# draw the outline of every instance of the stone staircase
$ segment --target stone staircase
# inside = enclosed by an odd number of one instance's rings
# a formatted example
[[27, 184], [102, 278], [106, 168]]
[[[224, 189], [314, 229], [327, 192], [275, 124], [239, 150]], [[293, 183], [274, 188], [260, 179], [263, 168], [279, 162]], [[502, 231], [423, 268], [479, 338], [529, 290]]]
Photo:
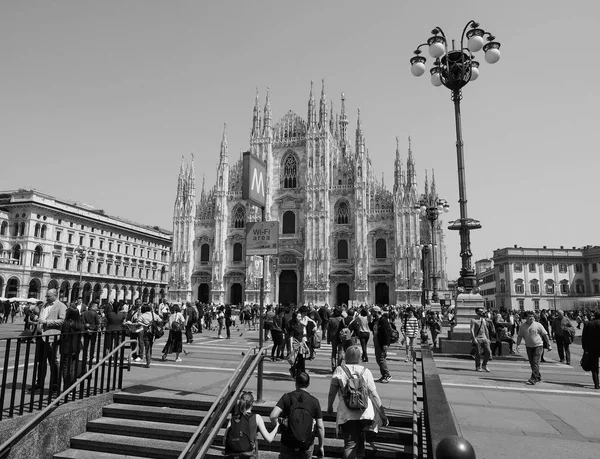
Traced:
[[[177, 458], [211, 406], [211, 401], [169, 391], [142, 393], [123, 391], [114, 395], [113, 403], [104, 407], [102, 417], [88, 422], [86, 432], [71, 438], [70, 448], [54, 455], [54, 459], [80, 458], [91, 459], [121, 459], [129, 457], [142, 458]], [[388, 458], [412, 458], [412, 416], [410, 412], [393, 410], [386, 410], [391, 425], [383, 429], [373, 438], [368, 438], [367, 457]], [[335, 417], [324, 414], [325, 430], [325, 457], [337, 458], [342, 457], [343, 441], [335, 438]], [[270, 445], [259, 436], [259, 457], [269, 459], [278, 457], [280, 447], [279, 434]], [[223, 458], [222, 444], [225, 425], [221, 427], [207, 458]], [[267, 419], [274, 404], [269, 405], [255, 405], [253, 411]]]

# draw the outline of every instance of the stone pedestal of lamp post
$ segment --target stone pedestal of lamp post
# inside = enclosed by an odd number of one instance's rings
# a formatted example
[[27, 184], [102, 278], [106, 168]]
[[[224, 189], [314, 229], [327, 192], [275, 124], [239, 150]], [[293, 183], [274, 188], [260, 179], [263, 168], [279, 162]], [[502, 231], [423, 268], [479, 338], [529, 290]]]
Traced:
[[477, 318], [476, 311], [479, 308], [484, 308], [485, 303], [483, 297], [478, 293], [462, 293], [457, 296], [455, 307], [456, 324], [452, 330], [448, 332], [448, 338], [439, 338], [439, 346], [441, 354], [460, 354], [469, 355], [472, 348], [471, 340], [470, 323], [471, 319]]

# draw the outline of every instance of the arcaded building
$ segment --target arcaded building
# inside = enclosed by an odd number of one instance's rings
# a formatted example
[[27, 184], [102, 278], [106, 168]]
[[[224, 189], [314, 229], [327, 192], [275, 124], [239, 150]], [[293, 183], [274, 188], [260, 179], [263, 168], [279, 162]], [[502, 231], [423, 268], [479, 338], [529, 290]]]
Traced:
[[168, 277], [171, 243], [171, 233], [158, 227], [140, 225], [119, 217], [109, 216], [103, 211], [85, 204], [59, 199], [37, 191], [22, 190], [0, 192], [0, 297], [14, 297], [43, 299], [47, 290], [53, 288], [59, 291], [61, 301], [72, 302], [81, 297], [85, 304], [93, 300], [102, 302], [120, 300], [131, 302], [137, 298], [147, 302], [156, 302], [167, 296]]
[[[395, 151], [377, 153], [390, 156], [390, 169], [393, 173], [393, 188], [387, 189], [382, 176], [373, 170], [359, 111], [355, 123], [355, 134], [351, 137], [345, 97], [342, 93], [339, 113], [328, 101], [323, 84], [320, 99], [316, 102], [311, 84], [306, 119], [291, 110], [283, 114], [277, 122], [273, 119], [270, 94], [267, 90], [264, 106], [260, 104], [258, 92], [251, 119], [248, 150], [267, 165], [265, 220], [279, 222], [279, 254], [265, 258], [267, 275], [265, 280], [266, 302], [284, 304], [314, 303], [381, 304], [420, 303], [423, 280], [428, 287], [432, 277], [436, 275], [440, 292], [447, 288], [445, 242], [442, 218], [434, 224], [435, 274], [431, 269], [433, 259], [427, 259], [422, 270], [420, 243], [432, 243], [431, 226], [415, 207], [423, 195], [436, 196], [435, 179], [418, 189], [415, 161], [409, 138], [406, 157], [402, 158], [398, 138]], [[260, 264], [245, 254], [246, 223], [261, 220], [261, 210], [242, 199], [242, 158], [230, 158], [226, 130], [224, 128], [216, 171], [203, 170], [204, 175], [215, 176], [215, 186], [205, 189], [204, 179], [197, 197], [193, 159], [188, 163], [182, 160], [173, 215], [173, 248], [170, 271], [170, 299], [180, 301], [191, 299], [205, 302], [238, 304], [259, 301]]]

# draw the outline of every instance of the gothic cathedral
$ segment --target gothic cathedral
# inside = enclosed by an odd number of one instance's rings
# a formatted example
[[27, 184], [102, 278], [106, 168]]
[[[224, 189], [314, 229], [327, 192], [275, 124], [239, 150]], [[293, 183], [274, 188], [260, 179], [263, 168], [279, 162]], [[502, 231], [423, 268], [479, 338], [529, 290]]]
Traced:
[[[334, 114], [333, 103], [328, 107], [323, 83], [318, 109], [311, 84], [306, 121], [290, 110], [278, 123], [273, 123], [269, 90], [262, 111], [257, 92], [253, 115], [249, 150], [267, 165], [267, 199], [265, 221], [279, 221], [279, 255], [265, 257], [265, 304], [391, 304], [422, 303], [422, 290], [426, 290], [433, 276], [437, 277], [439, 291], [447, 290], [445, 242], [441, 219], [436, 221], [433, 228], [415, 207], [423, 196], [436, 196], [434, 176], [430, 188], [426, 176], [424, 194], [417, 190], [416, 170], [410, 142], [405, 167], [402, 161], [397, 137], [394, 167], [394, 183], [391, 191], [374, 175], [358, 112], [354, 144], [350, 140], [344, 94], [340, 112]], [[193, 159], [186, 165], [182, 159], [173, 216], [173, 241], [170, 274], [169, 296], [172, 301], [198, 300], [203, 303], [225, 304], [258, 303], [260, 280], [263, 270], [260, 257], [245, 256], [245, 223], [261, 220], [261, 210], [242, 199], [242, 158], [230, 164], [226, 128], [223, 132], [214, 188], [206, 191], [204, 181], [197, 203]], [[430, 244], [433, 238], [435, 262], [420, 249], [419, 244]]]

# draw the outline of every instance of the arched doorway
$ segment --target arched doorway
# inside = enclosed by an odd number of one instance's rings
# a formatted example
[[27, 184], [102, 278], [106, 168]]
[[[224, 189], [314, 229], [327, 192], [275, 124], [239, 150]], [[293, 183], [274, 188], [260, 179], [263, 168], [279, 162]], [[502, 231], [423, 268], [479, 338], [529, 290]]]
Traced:
[[70, 302], [76, 302], [77, 299], [81, 297], [81, 291], [79, 282], [75, 282], [73, 285], [72, 290], [71, 288]]
[[153, 288], [150, 289], [149, 298], [149, 303], [153, 304], [155, 302], [155, 298], [156, 294], [155, 293], [155, 289]]
[[58, 291], [59, 288], [58, 281], [54, 279], [52, 279], [48, 284], [47, 288], [49, 289], [47, 290], [54, 289]]
[[165, 299], [165, 290], [161, 288], [159, 292], [159, 297], [161, 302], [163, 302]]
[[242, 304], [243, 300], [242, 290], [242, 285], [239, 283], [235, 283], [231, 285], [230, 298], [230, 303], [233, 305], [237, 305]]
[[143, 290], [142, 297], [141, 299], [142, 303], [147, 303], [148, 301], [149, 295], [149, 291], [147, 287], [146, 286]]
[[201, 303], [208, 304], [209, 302], [210, 288], [208, 284], [204, 283], [199, 285], [198, 290], [198, 301]]
[[100, 284], [95, 284], [93, 291], [92, 300], [95, 302], [99, 302], [101, 298], [102, 292], [102, 288]]
[[298, 299], [297, 284], [297, 277], [295, 271], [289, 270], [283, 270], [279, 277], [279, 298], [278, 300], [281, 305], [297, 304]]
[[68, 302], [68, 300], [70, 289], [70, 285], [68, 281], [63, 281], [60, 287], [59, 292], [59, 298], [63, 303]]
[[[4, 289], [3, 291], [4, 285], [4, 280], [1, 276], [0, 279], [0, 296], [5, 296], [4, 293]], [[5, 223], [7, 222], [3, 222], [3, 224]], [[1, 256], [1, 252], [0, 254]]]
[[31, 298], [40, 299], [41, 283], [39, 279], [31, 279], [29, 283], [29, 287], [28, 298]]
[[381, 305], [384, 304], [389, 304], [389, 288], [387, 283], [377, 283], [375, 287], [375, 304]]
[[346, 283], [340, 283], [337, 285], [336, 292], [336, 301], [337, 305], [345, 304], [348, 305], [350, 298], [350, 289], [348, 284]]
[[18, 295], [19, 284], [19, 280], [16, 278], [12, 278], [8, 280], [6, 287], [6, 292], [5, 296], [8, 298], [17, 297]]
[[91, 296], [92, 288], [90, 283], [86, 283], [83, 288], [83, 293], [82, 300], [84, 304], [89, 304], [91, 301]]

